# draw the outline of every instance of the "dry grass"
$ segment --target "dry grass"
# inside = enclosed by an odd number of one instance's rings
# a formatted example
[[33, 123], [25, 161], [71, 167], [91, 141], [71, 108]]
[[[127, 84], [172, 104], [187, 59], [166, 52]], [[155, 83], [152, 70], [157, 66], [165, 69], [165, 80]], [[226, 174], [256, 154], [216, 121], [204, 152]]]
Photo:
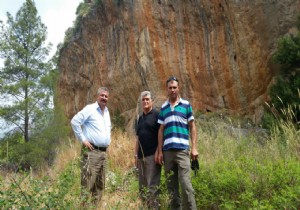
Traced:
[[[117, 186], [111, 186], [111, 182], [107, 182], [107, 189], [104, 193], [103, 197], [97, 209], [139, 209], [142, 205], [138, 197], [138, 191], [134, 189], [127, 189], [134, 178], [128, 173], [133, 171], [134, 163], [134, 153], [135, 139], [134, 137], [130, 137], [125, 133], [117, 129], [112, 131], [111, 145], [109, 146], [108, 155], [108, 169], [107, 167], [108, 176], [113, 175], [113, 177], [107, 177], [110, 179], [117, 179]], [[60, 175], [66, 168], [70, 162], [77, 162], [76, 159], [80, 158], [81, 143], [75, 139], [68, 139], [65, 143], [58, 148], [56, 157], [52, 167], [45, 168], [37, 173], [30, 172], [25, 178], [22, 174], [12, 173], [1, 174], [3, 184], [2, 186], [7, 190], [8, 188], [14, 180], [19, 180], [23, 178], [20, 184], [20, 188], [24, 191], [31, 191], [31, 179], [43, 179], [43, 177], [49, 177], [54, 186]], [[79, 177], [73, 177], [79, 180], [72, 187], [75, 192], [80, 186], [80, 172], [79, 165], [74, 165], [75, 175]], [[80, 198], [72, 198], [78, 202]], [[49, 186], [50, 191], [53, 188]]]
[[138, 198], [138, 192], [126, 188], [128, 187], [127, 182], [129, 181], [127, 176], [129, 172], [133, 170], [134, 164], [134, 154], [135, 140], [134, 136], [130, 136], [120, 130], [113, 130], [112, 132], [111, 145], [109, 146], [108, 157], [108, 172], [116, 173], [119, 178], [117, 189], [111, 192], [110, 193], [108, 189], [105, 193], [102, 199], [99, 209], [138, 209], [142, 205], [140, 200]]
[[[130, 138], [127, 134], [119, 130], [112, 130], [111, 144], [108, 149], [108, 153], [109, 171], [115, 171], [117, 170], [125, 172], [129, 171], [134, 165], [134, 149], [135, 141], [134, 137]], [[69, 139], [68, 145], [64, 145], [59, 148], [58, 154], [54, 162], [53, 167], [48, 170], [48, 174], [54, 177], [62, 171], [69, 162], [75, 159], [80, 157], [80, 153], [81, 145], [78, 140], [73, 139]]]
[[124, 172], [128, 171], [129, 170], [133, 167], [134, 167], [134, 156], [135, 138], [132, 136], [130, 136], [120, 130], [113, 130], [112, 133], [111, 141], [111, 145], [109, 146], [108, 157], [110, 164], [110, 170], [120, 170]]
[[[106, 187], [109, 188], [105, 191], [101, 201], [100, 202], [97, 209], [138, 209], [142, 205], [138, 198], [138, 192], [136, 191], [133, 192], [126, 188], [126, 176], [130, 170], [131, 172], [134, 165], [134, 152], [135, 140], [134, 136], [130, 137], [127, 133], [122, 132], [121, 130], [116, 129], [112, 131], [111, 142], [108, 151], [108, 163], [107, 174], [109, 180], [117, 178], [118, 179], [117, 184], [121, 186], [115, 186], [116, 189], [112, 190], [114, 186], [110, 186], [111, 182], [107, 182]], [[65, 167], [69, 162], [75, 159], [80, 157], [80, 151], [81, 145], [77, 140], [71, 139], [73, 140], [69, 140], [69, 145], [67, 145], [60, 150], [58, 155], [55, 161], [54, 167], [50, 169], [50, 173], [51, 177], [55, 178]], [[79, 182], [78, 186], [81, 184]]]
[[[112, 130], [111, 144], [108, 151], [108, 166], [107, 170], [109, 179], [106, 183], [107, 188], [101, 201], [97, 209], [144, 209], [138, 195], [138, 184], [137, 180], [133, 174], [134, 162], [134, 157], [135, 137], [119, 130]], [[198, 124], [198, 145], [201, 163], [205, 167], [213, 164], [219, 160], [233, 161], [240, 156], [248, 157], [260, 160], [267, 159], [279, 159], [284, 152], [278, 146], [278, 142], [282, 141], [279, 130], [274, 130], [268, 140], [263, 146], [250, 138], [245, 141], [239, 138], [235, 138], [220, 128], [216, 133], [211, 132], [206, 128]], [[32, 187], [30, 183], [32, 179], [38, 179], [46, 176], [50, 176], [50, 182], [54, 187], [47, 187], [48, 191], [54, 189], [56, 183], [62, 173], [68, 166], [68, 164], [77, 162], [80, 155], [81, 144], [76, 139], [70, 139], [60, 146], [57, 156], [52, 167], [42, 171], [42, 173], [36, 174], [30, 173], [22, 182], [20, 187], [25, 191], [30, 191]], [[295, 151], [299, 158], [299, 131], [295, 130], [295, 127], [281, 124], [287, 141], [288, 150]], [[78, 164], [73, 164], [71, 171], [76, 170], [72, 178], [75, 182], [67, 192], [74, 192], [79, 190], [80, 186], [80, 169]], [[9, 174], [1, 177], [5, 185], [3, 185], [5, 192], [8, 185], [13, 182], [13, 178], [18, 179], [19, 174]], [[74, 206], [77, 206], [80, 201], [80, 197], [71, 193], [65, 196], [74, 202]], [[167, 203], [164, 199], [163, 203]], [[112, 183], [113, 178], [115, 183]], [[48, 182], [43, 183], [48, 184]]]
[[80, 145], [79, 141], [72, 139], [69, 138], [67, 144], [63, 145], [58, 149], [58, 153], [55, 159], [53, 166], [47, 170], [47, 176], [48, 174], [51, 178], [55, 178], [59, 173], [65, 169], [66, 165], [72, 161], [73, 160], [79, 157], [80, 155], [81, 143]]
[[121, 191], [115, 191], [117, 192], [106, 194], [104, 195], [101, 202], [100, 203], [99, 207], [96, 209], [100, 210], [117, 209], [141, 209], [142, 205], [142, 204], [138, 197], [137, 196], [137, 192], [135, 198], [132, 196], [136, 194], [128, 191], [119, 192]]
[[[100, 202], [97, 209], [138, 209], [142, 205], [138, 198], [138, 192], [130, 192], [130, 190], [126, 189], [126, 176], [129, 171], [131, 171], [134, 166], [134, 154], [135, 138], [127, 135], [128, 134], [123, 132], [120, 130], [116, 129], [112, 131], [111, 142], [108, 151], [108, 162], [107, 175], [112, 177], [108, 177], [109, 180], [113, 179], [117, 176], [122, 180], [117, 183], [124, 186], [117, 186], [115, 190], [111, 190], [110, 182], [107, 182], [106, 187], [109, 188], [105, 191], [101, 201]], [[62, 147], [55, 161], [54, 167], [50, 169], [50, 173], [51, 177], [55, 178], [65, 167], [69, 162], [75, 159], [80, 157], [80, 150], [81, 146], [79, 142], [73, 139], [74, 140], [69, 140], [69, 145], [65, 145], [68, 147]], [[81, 184], [79, 182], [78, 186]]]

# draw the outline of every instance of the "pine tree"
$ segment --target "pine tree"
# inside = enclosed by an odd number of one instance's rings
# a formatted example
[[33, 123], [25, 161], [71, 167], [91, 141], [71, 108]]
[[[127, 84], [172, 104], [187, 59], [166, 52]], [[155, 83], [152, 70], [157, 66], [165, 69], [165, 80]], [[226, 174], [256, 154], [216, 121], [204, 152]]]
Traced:
[[48, 107], [51, 102], [51, 97], [45, 84], [46, 79], [51, 69], [51, 65], [46, 60], [52, 44], [45, 46], [47, 31], [46, 26], [42, 23], [33, 0], [26, 0], [18, 11], [15, 18], [11, 14], [7, 12], [7, 24], [1, 22], [0, 35], [0, 55], [4, 62], [4, 67], [0, 69], [0, 87], [1, 101], [6, 101], [0, 105], [0, 117], [4, 119], [9, 125], [14, 125], [23, 134], [25, 142], [28, 142], [30, 138], [30, 130], [34, 127], [35, 123], [43, 114], [43, 109]]

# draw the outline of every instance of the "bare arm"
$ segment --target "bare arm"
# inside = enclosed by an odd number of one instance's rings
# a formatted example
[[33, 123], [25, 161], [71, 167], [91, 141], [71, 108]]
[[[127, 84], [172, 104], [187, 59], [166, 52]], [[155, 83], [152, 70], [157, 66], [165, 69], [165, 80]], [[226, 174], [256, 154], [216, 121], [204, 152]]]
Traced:
[[162, 152], [163, 142], [163, 136], [164, 126], [162, 123], [159, 128], [158, 135], [158, 144], [157, 149], [155, 155], [155, 162], [158, 164], [163, 165], [163, 156]]
[[191, 141], [191, 159], [193, 160], [197, 159], [198, 155], [197, 146], [197, 139], [196, 128], [194, 120], [190, 121], [189, 122], [190, 135]]
[[135, 163], [135, 167], [138, 167], [138, 160], [137, 162], [138, 158], [138, 154], [139, 140], [137, 135], [136, 137], [136, 141], [134, 153]]

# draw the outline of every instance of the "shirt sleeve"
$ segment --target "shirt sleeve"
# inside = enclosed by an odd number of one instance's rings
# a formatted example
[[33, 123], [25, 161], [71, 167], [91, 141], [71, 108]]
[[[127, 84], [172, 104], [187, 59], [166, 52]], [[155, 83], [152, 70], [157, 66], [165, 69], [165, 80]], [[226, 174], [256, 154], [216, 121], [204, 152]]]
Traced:
[[158, 117], [157, 123], [160, 124], [164, 124], [164, 119], [162, 111], [160, 111]]
[[156, 109], [155, 111], [156, 124], [156, 128], [157, 132], [160, 126], [160, 124], [158, 122], [159, 113]]
[[83, 133], [82, 126], [88, 118], [90, 114], [89, 108], [87, 106], [79, 112], [72, 118], [71, 123], [72, 128], [77, 139], [81, 141], [82, 142], [87, 139]]
[[189, 103], [188, 110], [187, 118], [188, 116], [188, 122], [194, 120], [193, 111], [192, 107]]

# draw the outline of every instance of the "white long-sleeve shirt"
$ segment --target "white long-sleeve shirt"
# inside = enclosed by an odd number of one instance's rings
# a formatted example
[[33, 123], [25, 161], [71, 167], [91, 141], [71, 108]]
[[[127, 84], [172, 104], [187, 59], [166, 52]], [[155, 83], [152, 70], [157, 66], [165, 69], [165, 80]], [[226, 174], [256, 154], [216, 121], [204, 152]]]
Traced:
[[86, 140], [98, 147], [108, 147], [110, 143], [111, 125], [110, 115], [106, 106], [103, 114], [97, 102], [94, 103], [87, 105], [72, 118], [71, 123], [76, 138], [82, 142]]

